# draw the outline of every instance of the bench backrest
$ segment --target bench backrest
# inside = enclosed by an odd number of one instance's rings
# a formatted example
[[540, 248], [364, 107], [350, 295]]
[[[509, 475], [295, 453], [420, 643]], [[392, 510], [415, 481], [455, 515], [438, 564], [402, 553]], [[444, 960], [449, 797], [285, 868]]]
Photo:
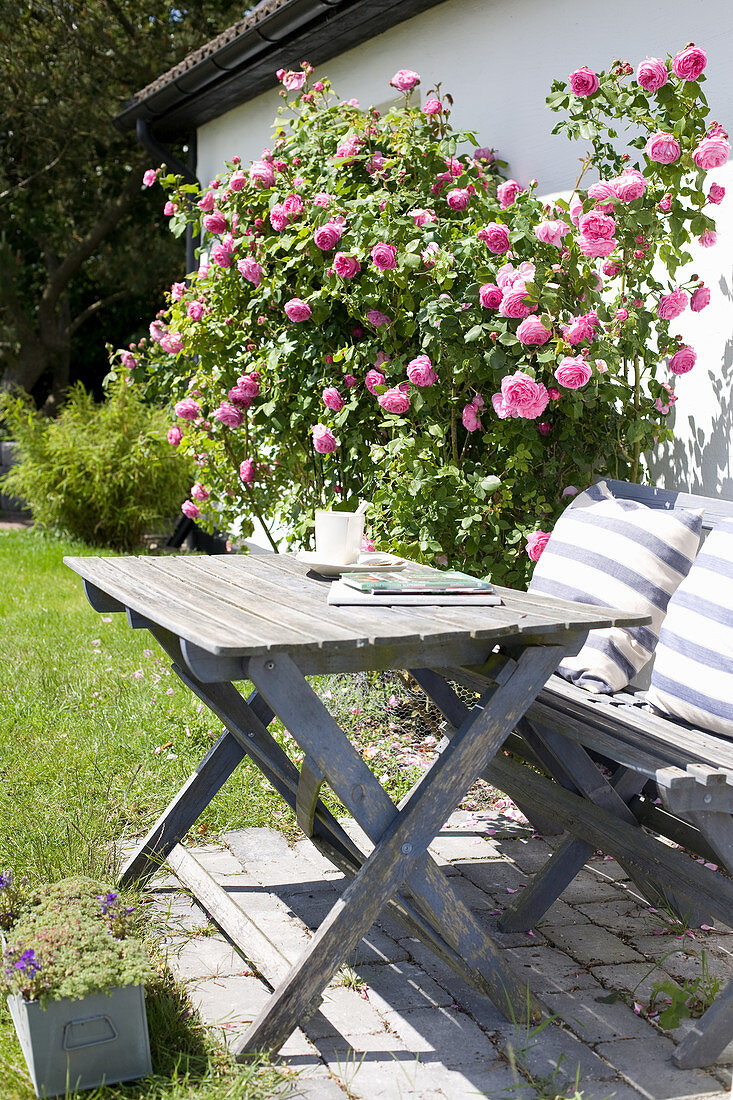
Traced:
[[653, 508], [664, 509], [704, 509], [703, 522], [703, 530], [710, 531], [724, 519], [733, 519], [733, 501], [691, 494], [623, 481], [611, 479], [604, 479], [614, 497], [637, 502]]

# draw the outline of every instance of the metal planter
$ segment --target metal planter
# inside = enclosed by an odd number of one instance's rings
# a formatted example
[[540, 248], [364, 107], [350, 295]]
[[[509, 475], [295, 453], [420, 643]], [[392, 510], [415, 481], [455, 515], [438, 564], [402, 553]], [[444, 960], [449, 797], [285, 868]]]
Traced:
[[150, 1074], [152, 1070], [143, 985], [129, 985], [75, 999], [50, 1000], [43, 1009], [37, 1001], [27, 1001], [18, 995], [8, 995], [8, 1003], [36, 1094], [40, 1097], [50, 1097], [70, 1091], [135, 1079]]

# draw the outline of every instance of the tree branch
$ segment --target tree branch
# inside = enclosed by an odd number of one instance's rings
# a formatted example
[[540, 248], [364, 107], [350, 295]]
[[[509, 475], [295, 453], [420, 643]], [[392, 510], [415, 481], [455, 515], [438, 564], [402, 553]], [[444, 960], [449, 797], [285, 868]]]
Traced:
[[0, 194], [0, 203], [14, 192], [22, 189], [34, 180], [40, 176], [54, 168], [60, 161], [66, 149], [62, 149], [50, 162], [18, 183], [8, 188]]
[[96, 301], [86, 308], [78, 315], [73, 320], [68, 327], [67, 330], [69, 336], [73, 335], [82, 324], [97, 312], [112, 302], [120, 299], [128, 295], [129, 290], [119, 290]]

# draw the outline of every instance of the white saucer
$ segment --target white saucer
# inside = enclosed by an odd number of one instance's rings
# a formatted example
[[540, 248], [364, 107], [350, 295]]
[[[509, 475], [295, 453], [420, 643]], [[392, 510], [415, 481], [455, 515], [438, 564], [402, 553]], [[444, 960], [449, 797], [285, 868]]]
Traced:
[[395, 571], [403, 569], [406, 564], [404, 559], [387, 553], [379, 552], [367, 552], [360, 554], [358, 562], [346, 565], [323, 561], [316, 552], [301, 550], [295, 555], [298, 560], [306, 564], [314, 571], [325, 577], [337, 577], [341, 574], [367, 570], [371, 572], [378, 572]]

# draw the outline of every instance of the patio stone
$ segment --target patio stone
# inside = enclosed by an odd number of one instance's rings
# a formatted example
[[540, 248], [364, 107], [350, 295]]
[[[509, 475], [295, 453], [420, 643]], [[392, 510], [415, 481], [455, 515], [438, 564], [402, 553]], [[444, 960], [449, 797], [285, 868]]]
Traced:
[[596, 989], [602, 993], [603, 989], [586, 969], [567, 953], [543, 944], [535, 947], [524, 946], [510, 949], [506, 952], [514, 963], [518, 973], [522, 975], [531, 989], [537, 993], [567, 991], [582, 988]]
[[651, 1100], [669, 1100], [681, 1097], [687, 1098], [708, 1096], [720, 1092], [720, 1083], [711, 1075], [703, 1070], [684, 1070], [677, 1068], [671, 1060], [674, 1043], [658, 1034], [653, 1041], [637, 1039], [620, 1040], [599, 1044], [596, 1049], [605, 1059], [618, 1068], [626, 1080]]
[[419, 966], [409, 961], [379, 966], [373, 965], [363, 965], [358, 968], [359, 977], [367, 983], [369, 1000], [381, 1012], [393, 1010], [409, 1010], [436, 1005], [446, 1006], [454, 1002], [453, 996], [432, 978]]
[[555, 992], [544, 994], [542, 1000], [552, 1014], [560, 1017], [571, 1030], [583, 1041], [588, 1043], [607, 1042], [622, 1039], [637, 1038], [651, 1041], [659, 1032], [642, 1017], [636, 1015], [632, 1008], [623, 1001], [609, 1003], [597, 1000], [606, 993], [601, 987], [596, 985], [594, 989], [585, 989], [574, 992]]
[[569, 929], [549, 925], [543, 927], [543, 933], [551, 943], [565, 951], [580, 962], [589, 966], [596, 963], [613, 964], [642, 961], [643, 957], [635, 950], [624, 943], [621, 939], [605, 929], [595, 925], [575, 926]]
[[540, 1078], [554, 1077], [558, 1093], [568, 1084], [574, 1083], [578, 1074], [581, 1080], [587, 1078], [602, 1079], [616, 1076], [616, 1070], [609, 1066], [592, 1050], [574, 1035], [553, 1023], [547, 1023], [534, 1030], [506, 1024], [502, 1030], [501, 1045], [505, 1047], [511, 1046], [519, 1066], [524, 1068], [532, 1077]]
[[204, 937], [199, 936], [186, 940], [175, 941], [165, 946], [169, 965], [174, 965], [181, 979], [230, 976], [241, 973], [249, 968], [247, 963], [228, 941], [220, 936], [219, 935]]

